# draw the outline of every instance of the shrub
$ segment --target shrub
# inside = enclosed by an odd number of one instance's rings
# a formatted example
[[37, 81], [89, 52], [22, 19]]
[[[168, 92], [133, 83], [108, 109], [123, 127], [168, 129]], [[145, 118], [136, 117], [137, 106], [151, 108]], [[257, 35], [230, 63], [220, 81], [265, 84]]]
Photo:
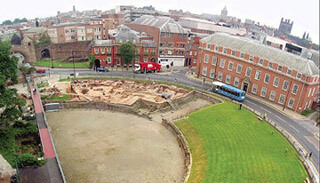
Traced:
[[29, 153], [25, 153], [23, 154], [18, 157], [18, 161], [19, 167], [37, 166], [39, 164], [37, 159], [35, 158], [33, 154]]
[[308, 109], [310, 110], [305, 110], [301, 112], [301, 115], [305, 116], [309, 116], [311, 113], [316, 112], [312, 109]]

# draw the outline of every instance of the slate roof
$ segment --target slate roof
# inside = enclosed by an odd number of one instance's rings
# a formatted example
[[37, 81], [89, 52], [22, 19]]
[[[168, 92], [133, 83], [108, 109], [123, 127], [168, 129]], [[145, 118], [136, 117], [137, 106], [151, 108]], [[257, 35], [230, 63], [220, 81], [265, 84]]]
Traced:
[[176, 33], [184, 34], [188, 34], [188, 31], [182, 27], [179, 23], [173, 20], [172, 18], [168, 17], [158, 16], [144, 15], [132, 22], [134, 24], [147, 25], [159, 28], [161, 32]]
[[235, 36], [230, 35], [225, 33], [216, 33], [206, 37], [201, 40], [201, 42], [205, 42], [210, 43], [237, 51], [243, 52], [253, 56], [257, 56], [258, 57], [278, 64], [308, 75], [314, 75], [319, 74], [319, 69], [315, 63], [311, 60], [309, 60], [298, 55], [295, 55], [291, 53], [259, 43], [259, 42], [246, 38]]
[[111, 40], [94, 40], [92, 44], [92, 46], [113, 46], [113, 41]]

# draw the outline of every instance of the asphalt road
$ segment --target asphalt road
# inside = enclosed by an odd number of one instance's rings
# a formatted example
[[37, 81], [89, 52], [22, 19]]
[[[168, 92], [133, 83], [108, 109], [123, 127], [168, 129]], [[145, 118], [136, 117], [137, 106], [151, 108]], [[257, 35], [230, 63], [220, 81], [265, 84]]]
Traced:
[[[287, 131], [305, 148], [307, 152], [312, 152], [312, 156], [311, 159], [319, 174], [320, 163], [319, 158], [319, 140], [315, 139], [313, 135], [314, 132], [319, 130], [319, 127], [312, 126], [313, 122], [309, 120], [298, 120], [291, 118], [272, 108], [260, 102], [247, 97], [243, 103], [261, 113], [266, 113], [268, 118], [275, 122]], [[132, 72], [128, 71], [112, 71], [104, 73], [97, 73], [91, 70], [85, 69], [76, 69], [76, 72], [79, 73], [79, 77], [86, 76], [104, 76], [123, 77], [154, 80], [165, 81], [176, 83], [196, 88], [197, 89], [208, 90], [212, 87], [207, 84], [202, 84], [202, 82], [196, 81], [188, 78], [184, 75], [188, 72], [188, 68], [180, 70], [166, 73], [152, 74], [154, 73], [140, 74], [136, 74]], [[50, 74], [67, 76], [74, 73], [73, 69], [50, 69]], [[41, 75], [48, 75], [49, 73], [47, 69], [47, 73]]]

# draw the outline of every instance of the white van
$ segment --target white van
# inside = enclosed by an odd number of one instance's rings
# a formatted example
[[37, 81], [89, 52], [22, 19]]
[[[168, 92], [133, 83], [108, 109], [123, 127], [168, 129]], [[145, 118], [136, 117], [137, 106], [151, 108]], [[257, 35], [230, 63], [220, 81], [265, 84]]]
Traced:
[[170, 59], [160, 58], [158, 62], [161, 66], [161, 68], [165, 68], [169, 69], [173, 64], [173, 61], [168, 60]]

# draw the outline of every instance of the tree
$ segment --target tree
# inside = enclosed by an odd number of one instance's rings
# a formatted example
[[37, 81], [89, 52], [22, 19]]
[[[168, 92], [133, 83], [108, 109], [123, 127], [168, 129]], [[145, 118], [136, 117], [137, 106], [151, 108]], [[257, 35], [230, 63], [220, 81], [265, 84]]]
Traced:
[[88, 54], [87, 56], [89, 59], [89, 68], [91, 69], [95, 63], [96, 58], [95, 55], [91, 54]]
[[17, 83], [17, 58], [8, 54], [10, 54], [11, 46], [8, 42], [4, 42], [0, 40], [0, 71], [1, 69], [0, 76], [0, 125], [4, 124], [7, 126], [12, 122], [13, 122], [19, 118], [22, 114], [22, 110], [21, 106], [22, 106], [24, 102], [23, 99], [18, 97], [15, 89], [10, 89], [6, 86], [8, 82]]
[[133, 58], [134, 60], [135, 51], [133, 43], [129, 42], [127, 42], [120, 45], [120, 55], [122, 59], [127, 66], [127, 70], [130, 63], [131, 65], [132, 63]]
[[50, 37], [46, 34], [45, 33], [41, 35], [38, 40], [33, 43], [37, 46], [46, 44], [50, 44], [51, 42], [51, 41]]
[[21, 22], [27, 22], [27, 20], [28, 19], [24, 18], [19, 21]]
[[20, 19], [19, 18], [15, 18], [13, 22], [14, 23], [20, 23]]
[[15, 34], [14, 33], [11, 39], [11, 44], [14, 45], [21, 45], [21, 38]]
[[2, 25], [11, 25], [12, 24], [11, 20], [6, 20], [2, 22]]
[[34, 73], [36, 71], [35, 67], [25, 66], [20, 66], [19, 69], [22, 73], [23, 77], [24, 81], [25, 80], [27, 75]]

